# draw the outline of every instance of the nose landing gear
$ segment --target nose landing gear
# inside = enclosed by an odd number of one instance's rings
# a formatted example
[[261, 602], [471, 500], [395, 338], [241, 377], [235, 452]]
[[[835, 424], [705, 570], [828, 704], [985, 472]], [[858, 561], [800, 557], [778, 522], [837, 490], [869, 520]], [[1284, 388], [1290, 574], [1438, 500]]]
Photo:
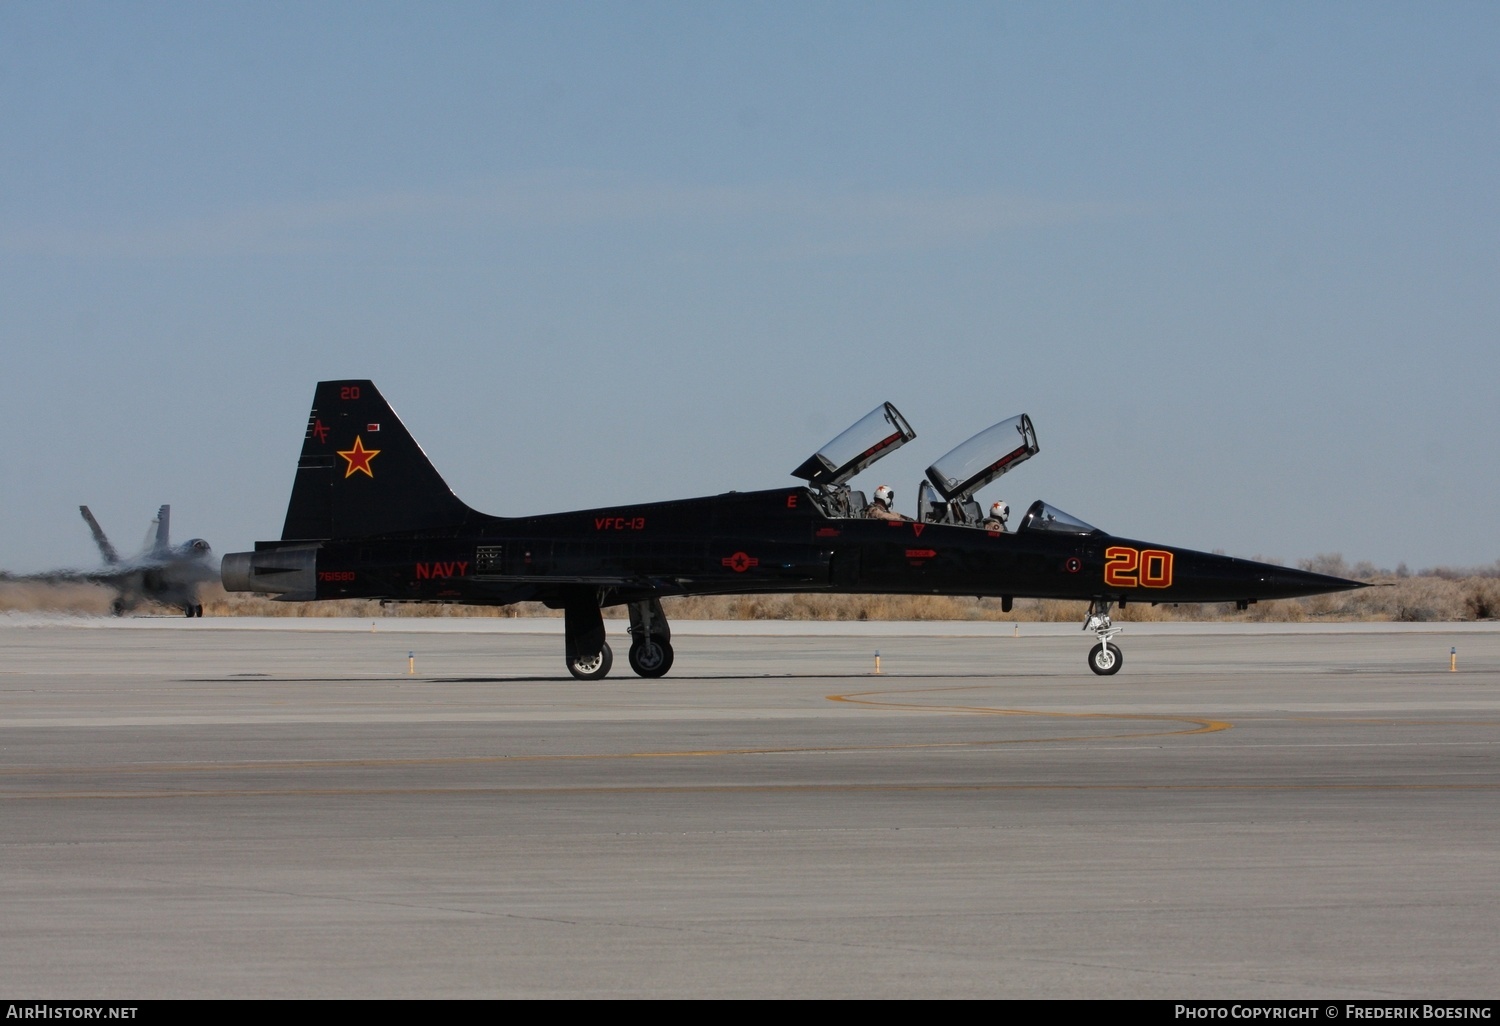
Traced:
[[1113, 603], [1109, 600], [1095, 599], [1090, 606], [1082, 629], [1093, 633], [1100, 641], [1088, 652], [1088, 667], [1097, 675], [1111, 675], [1119, 671], [1123, 663], [1123, 652], [1111, 642], [1113, 637], [1124, 629], [1113, 625], [1109, 613]]

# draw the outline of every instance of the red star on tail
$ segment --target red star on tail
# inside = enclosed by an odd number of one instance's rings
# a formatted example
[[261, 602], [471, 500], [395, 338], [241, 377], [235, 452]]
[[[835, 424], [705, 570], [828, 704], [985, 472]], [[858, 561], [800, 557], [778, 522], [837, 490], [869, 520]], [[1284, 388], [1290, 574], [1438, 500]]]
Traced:
[[338, 455], [344, 458], [348, 464], [345, 476], [347, 478], [360, 471], [373, 479], [371, 462], [375, 456], [379, 454], [380, 450], [364, 449], [360, 436], [356, 436], [353, 448], [347, 451], [338, 451]]

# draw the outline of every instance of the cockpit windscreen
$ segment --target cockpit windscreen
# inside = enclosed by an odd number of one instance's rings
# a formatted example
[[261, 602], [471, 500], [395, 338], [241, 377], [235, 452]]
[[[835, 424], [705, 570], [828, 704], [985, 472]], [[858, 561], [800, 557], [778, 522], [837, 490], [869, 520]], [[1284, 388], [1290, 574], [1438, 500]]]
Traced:
[[1043, 531], [1053, 533], [1083, 535], [1099, 533], [1098, 529], [1062, 511], [1050, 506], [1042, 500], [1036, 500], [1028, 510], [1017, 529], [1017, 533], [1029, 531]]

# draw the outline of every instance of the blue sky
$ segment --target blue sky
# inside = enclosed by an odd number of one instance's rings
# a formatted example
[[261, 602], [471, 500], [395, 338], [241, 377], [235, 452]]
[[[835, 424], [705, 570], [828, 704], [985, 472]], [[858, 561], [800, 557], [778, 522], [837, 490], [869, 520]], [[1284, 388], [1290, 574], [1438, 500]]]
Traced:
[[122, 549], [142, 538], [157, 505], [171, 502], [176, 536], [202, 535], [223, 553], [278, 535], [315, 380], [373, 377], [462, 499], [491, 514], [514, 515], [779, 486], [808, 454], [884, 399], [901, 408], [919, 437], [855, 483], [892, 485], [908, 513], [926, 464], [978, 430], [1021, 411], [1034, 418], [1042, 453], [984, 494], [1020, 509], [1037, 497], [1119, 535], [1292, 562], [1321, 553], [1415, 568], [1495, 562], [1500, 378], [1500, 8], [1493, 4], [47, 3], [0, 3], [0, 425], [0, 566], [18, 571], [92, 563], [95, 553], [75, 507], [87, 502]]

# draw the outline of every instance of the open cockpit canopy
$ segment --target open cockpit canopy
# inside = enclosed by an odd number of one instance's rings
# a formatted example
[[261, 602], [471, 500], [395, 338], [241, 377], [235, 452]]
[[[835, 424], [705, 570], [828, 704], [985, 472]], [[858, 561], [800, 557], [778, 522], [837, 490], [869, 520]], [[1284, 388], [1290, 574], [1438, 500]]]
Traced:
[[978, 491], [1039, 451], [1034, 430], [1028, 415], [1021, 414], [987, 428], [961, 444], [932, 464], [926, 471], [927, 478], [944, 500], [966, 502]]
[[915, 433], [892, 403], [885, 402], [824, 446], [792, 472], [792, 476], [805, 480], [813, 487], [826, 488], [841, 485], [872, 464], [914, 438]]

